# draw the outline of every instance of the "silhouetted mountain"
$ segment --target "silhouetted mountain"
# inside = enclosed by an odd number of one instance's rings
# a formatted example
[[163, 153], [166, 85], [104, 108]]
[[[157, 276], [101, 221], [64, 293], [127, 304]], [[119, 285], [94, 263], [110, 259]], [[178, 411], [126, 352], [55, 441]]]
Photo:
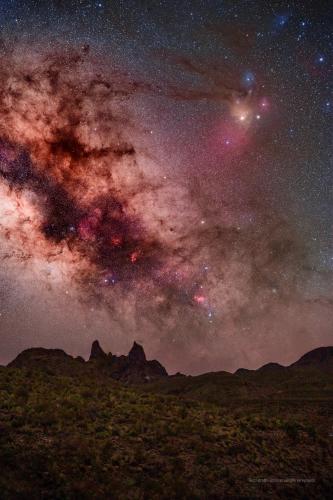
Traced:
[[306, 354], [298, 361], [292, 365], [285, 367], [277, 363], [269, 363], [255, 370], [240, 368], [233, 374], [221, 371], [203, 374], [198, 376], [183, 376], [175, 375], [166, 379], [162, 379], [145, 386], [145, 390], [173, 395], [183, 398], [187, 398], [216, 403], [226, 402], [232, 400], [237, 401], [258, 399], [273, 400], [297, 398], [333, 398], [332, 382], [333, 366], [332, 347], [316, 349]]
[[128, 355], [129, 360], [134, 363], [142, 363], [146, 361], [146, 357], [143, 349], [142, 346], [134, 342], [133, 346], [130, 351]]
[[255, 373], [257, 374], [259, 373], [280, 372], [280, 373], [300, 368], [310, 367], [313, 368], [318, 368], [324, 371], [329, 370], [333, 370], [333, 347], [329, 346], [327, 347], [320, 347], [310, 351], [302, 356], [300, 359], [288, 366], [283, 366], [277, 363], [268, 363], [255, 370], [240, 368], [236, 370], [235, 374], [244, 376]]
[[285, 369], [285, 367], [277, 363], [276, 363], [270, 362], [272, 363], [268, 363], [259, 368], [257, 371], [262, 373], [263, 372], [273, 372], [280, 371]]
[[94, 359], [105, 359], [107, 358], [107, 354], [103, 351], [99, 344], [98, 340], [95, 340], [92, 345], [91, 349], [91, 353], [89, 358], [89, 362], [90, 361]]
[[[323, 372], [319, 369], [284, 369], [289, 378], [277, 377], [275, 370], [254, 371], [252, 380], [225, 372], [209, 373], [195, 377], [179, 375], [161, 378], [152, 383], [131, 385], [116, 381], [110, 375], [110, 367], [115, 363], [124, 368], [137, 370], [146, 363], [141, 356], [132, 363], [128, 356], [99, 358], [86, 362], [75, 359], [59, 350], [30, 349], [20, 355], [10, 367], [0, 367], [0, 499], [32, 499], [197, 499], [260, 498], [327, 499], [332, 497], [332, 435], [330, 422], [333, 396], [333, 372]], [[280, 480], [259, 485], [256, 478], [276, 478]], [[312, 478], [305, 482], [289, 478]]]
[[143, 383], [155, 380], [168, 375], [164, 367], [156, 360], [147, 360], [143, 347], [134, 341], [134, 343], [128, 355], [129, 356], [115, 356], [110, 353], [106, 355], [99, 345], [97, 341], [94, 341], [92, 348], [92, 352], [89, 361], [99, 365], [99, 368], [105, 373], [109, 374], [112, 378], [128, 383]]
[[187, 376], [179, 374], [169, 377], [164, 367], [156, 360], [147, 360], [143, 347], [135, 341], [128, 355], [117, 356], [104, 352], [96, 339], [92, 345], [88, 363], [79, 357], [75, 358], [58, 349], [31, 348], [24, 351], [15, 358], [8, 366], [18, 368], [41, 368], [57, 374], [76, 375], [84, 372], [94, 375], [110, 377], [116, 380], [129, 384], [139, 384], [151, 382], [151, 388], [160, 392], [213, 401], [226, 397], [242, 398], [282, 393], [286, 392], [286, 384], [295, 391], [306, 385], [308, 389], [315, 391], [316, 384], [321, 383], [325, 378], [325, 374], [333, 371], [333, 347], [321, 347], [308, 352], [292, 365], [285, 367], [277, 363], [269, 363], [256, 370], [251, 370], [240, 368], [233, 374], [224, 371], [203, 374], [198, 376]]
[[75, 358], [69, 355], [60, 349], [30, 348], [20, 353], [8, 366], [18, 368], [27, 368], [31, 369], [36, 368], [41, 368], [53, 373], [66, 374], [72, 374], [73, 372], [81, 370], [84, 365], [86, 364], [82, 357]]
[[316, 367], [320, 368], [324, 370], [333, 370], [333, 349], [332, 345], [327, 347], [320, 347], [313, 350], [305, 354], [297, 361], [289, 366], [294, 368], [299, 367], [303, 368], [306, 367]]
[[74, 374], [78, 373], [83, 369], [89, 372], [95, 372], [101, 375], [105, 375], [126, 383], [137, 384], [144, 383], [155, 380], [168, 375], [164, 367], [156, 360], [147, 360], [142, 346], [134, 342], [133, 346], [127, 356], [117, 356], [105, 353], [96, 339], [92, 345], [89, 361], [85, 362], [81, 357], [74, 358], [63, 351], [59, 349], [31, 348], [24, 351], [17, 356], [8, 366], [18, 368], [42, 368], [54, 373], [61, 374]]
[[238, 369], [233, 373], [236, 375], [245, 375], [250, 373], [254, 371], [254, 370], [244, 368], [240, 368]]

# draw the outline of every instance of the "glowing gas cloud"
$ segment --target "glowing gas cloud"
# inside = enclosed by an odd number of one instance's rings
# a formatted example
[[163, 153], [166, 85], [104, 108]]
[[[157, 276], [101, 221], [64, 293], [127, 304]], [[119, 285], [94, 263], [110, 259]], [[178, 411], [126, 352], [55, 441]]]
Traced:
[[[131, 111], [137, 97], [162, 95], [170, 100], [219, 100], [226, 125], [220, 140], [226, 150], [237, 137], [241, 139], [252, 124], [261, 119], [269, 102], [267, 98], [222, 82], [221, 77], [214, 73], [214, 85], [221, 90], [195, 90], [179, 85], [152, 85], [143, 79], [139, 81], [116, 69], [108, 59], [107, 64], [91, 54], [88, 46], [78, 48], [57, 46], [51, 50], [23, 45], [3, 56], [0, 73], [0, 149], [2, 262], [10, 279], [16, 282], [16, 295], [29, 291], [34, 295], [32, 308], [38, 309], [38, 296], [50, 302], [49, 311], [61, 310], [62, 317], [73, 316], [78, 325], [87, 324], [92, 337], [104, 335], [104, 341], [122, 348], [135, 338], [149, 341], [148, 349], [171, 368], [192, 371], [234, 365], [228, 354], [242, 341], [241, 360], [254, 364], [260, 360], [255, 357], [250, 359], [244, 353], [256, 334], [256, 343], [261, 346], [270, 323], [275, 323], [271, 335], [280, 338], [276, 331], [277, 317], [282, 318], [284, 329], [301, 328], [301, 315], [295, 316], [290, 310], [304, 311], [309, 305], [299, 284], [307, 281], [307, 258], [302, 238], [286, 220], [272, 208], [266, 200], [254, 196], [245, 203], [236, 199], [233, 205], [223, 204], [220, 212], [208, 204], [200, 184], [188, 185], [180, 176], [166, 177], [157, 157], [151, 165], [147, 159], [150, 152], [140, 148], [140, 136], [145, 135], [145, 125], [134, 120]], [[205, 76], [201, 66], [190, 65], [186, 60], [170, 61]], [[66, 324], [59, 320], [56, 327], [49, 328], [50, 334], [58, 338], [60, 328], [66, 332]], [[101, 321], [96, 320], [99, 330], [89, 323], [91, 315], [105, 314], [101, 334]], [[38, 284], [35, 291], [24, 277]], [[73, 299], [63, 304], [63, 294]], [[321, 303], [313, 307], [327, 307]]]

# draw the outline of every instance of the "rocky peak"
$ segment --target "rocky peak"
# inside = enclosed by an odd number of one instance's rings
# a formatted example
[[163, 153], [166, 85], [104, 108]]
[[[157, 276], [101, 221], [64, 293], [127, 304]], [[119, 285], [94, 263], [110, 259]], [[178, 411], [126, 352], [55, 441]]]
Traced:
[[326, 366], [329, 367], [333, 367], [333, 349], [332, 345], [327, 347], [320, 347], [306, 353], [297, 361], [290, 366], [295, 367], [318, 366], [324, 367]]
[[91, 353], [89, 358], [89, 362], [91, 360], [96, 360], [105, 359], [107, 358], [107, 354], [104, 352], [99, 343], [98, 340], [95, 340], [92, 345], [91, 349]]
[[73, 360], [72, 356], [66, 354], [63, 350], [59, 349], [50, 349], [42, 348], [36, 347], [38, 348], [30, 348], [25, 350], [18, 355], [8, 366], [19, 367], [31, 365], [31, 366], [44, 364], [48, 365], [54, 362], [60, 364], [62, 361]]
[[145, 353], [143, 347], [139, 344], [135, 342], [134, 343], [128, 355], [129, 361], [131, 362], [138, 363], [142, 363], [146, 362], [146, 358]]

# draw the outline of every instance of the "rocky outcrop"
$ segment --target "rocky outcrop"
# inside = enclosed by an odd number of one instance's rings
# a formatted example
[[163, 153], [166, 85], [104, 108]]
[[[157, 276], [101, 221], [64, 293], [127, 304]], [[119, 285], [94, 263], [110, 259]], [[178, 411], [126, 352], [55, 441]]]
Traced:
[[302, 356], [301, 358], [290, 366], [292, 368], [298, 368], [315, 367], [319, 368], [323, 370], [333, 370], [333, 349], [332, 345], [327, 347], [320, 347], [310, 351]]
[[259, 372], [279, 372], [284, 370], [285, 368], [285, 367], [277, 363], [275, 363], [271, 362], [264, 365], [257, 370]]
[[131, 363], [144, 363], [146, 362], [146, 358], [145, 353], [143, 347], [134, 341], [134, 343], [130, 351], [129, 350], [128, 358]]
[[98, 340], [95, 340], [92, 345], [90, 354], [89, 361], [94, 360], [104, 360], [108, 357], [106, 353], [104, 352], [99, 343]]
[[333, 371], [333, 346], [326, 347], [320, 347], [310, 351], [303, 355], [300, 359], [288, 366], [284, 366], [274, 362], [268, 363], [255, 370], [240, 368], [234, 374], [244, 376], [278, 374], [284, 375], [289, 373], [293, 373], [299, 369], [314, 368], [323, 372], [328, 371]]
[[48, 373], [67, 375], [71, 375], [75, 373], [80, 373], [80, 371], [87, 363], [80, 357], [75, 358], [69, 355], [60, 349], [30, 348], [20, 353], [8, 366], [12, 368], [41, 369]]
[[74, 359], [73, 357], [65, 353], [63, 350], [59, 349], [33, 348], [25, 350], [18, 355], [8, 366], [13, 367], [18, 367], [25, 366], [28, 364], [50, 363], [48, 362], [53, 361], [59, 362], [62, 361], [69, 361]]
[[108, 372], [113, 378], [127, 383], [138, 384], [155, 380], [168, 375], [164, 367], [156, 360], [147, 360], [143, 347], [135, 341], [133, 345], [128, 355], [128, 356], [116, 356], [109, 353], [107, 356], [98, 344], [97, 348], [96, 341], [92, 345], [92, 353], [94, 350], [94, 356], [91, 355], [89, 361], [96, 361], [100, 363], [101, 368]]
[[73, 375], [80, 374], [82, 370], [105, 375], [126, 383], [139, 384], [155, 380], [168, 375], [164, 367], [156, 360], [147, 360], [143, 347], [135, 341], [128, 355], [116, 356], [111, 353], [106, 354], [96, 339], [92, 345], [88, 363], [80, 357], [74, 358], [63, 351], [59, 349], [31, 348], [24, 351], [17, 356], [8, 366], [18, 368], [32, 368], [43, 369], [49, 372], [60, 374]]
[[[89, 362], [84, 361], [80, 356], [74, 358], [60, 349], [30, 348], [19, 354], [8, 366], [12, 368], [37, 369], [45, 370], [45, 373], [80, 376], [85, 373], [100, 374], [130, 384], [140, 384], [158, 380], [168, 376], [167, 371], [157, 360], [147, 360], [143, 347], [135, 341], [128, 355], [116, 356], [111, 353], [105, 353], [96, 339], [92, 344]], [[256, 370], [251, 370], [240, 368], [234, 374], [246, 380], [255, 381], [260, 380], [264, 382], [272, 380], [280, 382], [288, 377], [296, 377], [316, 373], [321, 376], [328, 373], [333, 373], [333, 347], [320, 347], [307, 353], [290, 366], [285, 367], [276, 363], [269, 363]], [[188, 378], [177, 373], [177, 376], [169, 377], [171, 379]]]

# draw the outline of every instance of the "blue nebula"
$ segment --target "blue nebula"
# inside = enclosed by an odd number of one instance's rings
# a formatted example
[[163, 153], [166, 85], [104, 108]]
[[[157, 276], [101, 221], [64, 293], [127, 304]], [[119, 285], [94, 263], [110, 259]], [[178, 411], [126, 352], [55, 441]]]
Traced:
[[253, 86], [255, 82], [255, 75], [250, 71], [246, 71], [243, 76], [242, 80], [242, 84], [247, 88], [249, 88]]

